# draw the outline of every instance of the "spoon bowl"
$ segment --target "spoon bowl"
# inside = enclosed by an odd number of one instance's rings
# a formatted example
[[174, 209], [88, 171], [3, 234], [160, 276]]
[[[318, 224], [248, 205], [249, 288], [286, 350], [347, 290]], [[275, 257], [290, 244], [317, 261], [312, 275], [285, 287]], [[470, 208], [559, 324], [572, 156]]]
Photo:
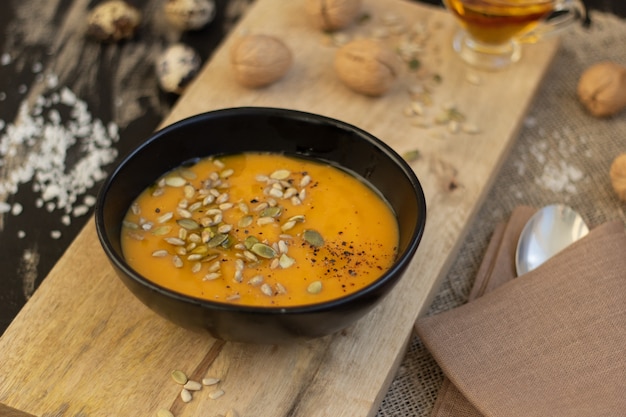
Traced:
[[519, 276], [536, 268], [569, 245], [587, 234], [589, 229], [581, 215], [568, 206], [560, 204], [552, 204], [544, 207], [537, 211], [527, 223], [522, 231], [518, 241], [515, 260], [517, 275]]

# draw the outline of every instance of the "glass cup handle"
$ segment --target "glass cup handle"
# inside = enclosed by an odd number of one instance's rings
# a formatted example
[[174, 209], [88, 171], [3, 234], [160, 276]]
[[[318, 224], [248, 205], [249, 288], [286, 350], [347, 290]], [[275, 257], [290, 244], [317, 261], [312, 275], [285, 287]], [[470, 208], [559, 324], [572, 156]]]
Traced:
[[542, 39], [559, 33], [564, 29], [577, 22], [581, 22], [583, 26], [588, 26], [590, 23], [587, 7], [582, 0], [565, 0], [558, 1], [555, 10], [539, 25], [534, 29], [516, 38], [516, 42], [523, 43], [535, 43]]

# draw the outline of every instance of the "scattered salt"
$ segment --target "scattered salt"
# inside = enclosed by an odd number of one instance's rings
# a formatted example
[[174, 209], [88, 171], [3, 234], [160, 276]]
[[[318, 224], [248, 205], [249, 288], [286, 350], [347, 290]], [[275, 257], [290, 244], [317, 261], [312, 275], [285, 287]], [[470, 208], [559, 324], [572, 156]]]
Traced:
[[23, 239], [26, 235], [26, 234], [23, 230], [19, 230], [17, 233], [17, 236], [19, 239]]
[[23, 209], [23, 207], [20, 203], [16, 203], [12, 205], [11, 213], [15, 216], [16, 216], [22, 213]]
[[11, 55], [7, 53], [3, 53], [0, 57], [0, 64], [3, 66], [9, 65], [12, 61]]
[[[15, 124], [0, 124], [0, 167], [8, 158], [13, 160], [10, 167], [6, 167], [0, 179], [0, 199], [5, 200], [11, 195], [15, 195], [22, 184], [30, 184], [36, 195], [35, 208], [43, 208], [49, 212], [61, 209], [62, 223], [68, 225], [72, 222], [68, 215], [83, 216], [95, 205], [96, 197], [86, 193], [107, 175], [103, 168], [115, 160], [117, 152], [113, 145], [119, 138], [119, 129], [115, 123], [106, 123], [92, 117], [86, 102], [82, 101], [67, 87], [56, 88], [59, 78], [53, 74], [46, 74], [47, 85], [54, 90], [33, 99], [30, 106], [26, 100], [21, 104]], [[0, 213], [20, 214], [23, 207], [18, 203], [12, 206], [0, 200]], [[60, 237], [60, 231], [52, 231], [51, 236], [56, 236]]]
[[32, 68], [31, 68], [33, 73], [38, 73], [42, 71], [43, 67], [42, 63], [40, 62], [35, 62], [37, 63], [33, 64]]
[[50, 233], [51, 238], [54, 239], [58, 239], [60, 238], [62, 234], [61, 233], [59, 230], [52, 230]]

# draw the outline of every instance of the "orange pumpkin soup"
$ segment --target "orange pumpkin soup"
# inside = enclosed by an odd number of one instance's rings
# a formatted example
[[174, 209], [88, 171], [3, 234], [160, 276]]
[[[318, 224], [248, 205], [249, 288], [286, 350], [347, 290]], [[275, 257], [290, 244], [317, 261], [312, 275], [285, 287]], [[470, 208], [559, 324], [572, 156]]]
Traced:
[[335, 299], [365, 287], [378, 278], [393, 264], [397, 253], [398, 225], [393, 211], [377, 192], [357, 177], [330, 165], [278, 154], [244, 153], [200, 160], [192, 165], [180, 167], [166, 174], [140, 195], [130, 207], [123, 223], [122, 247], [125, 258], [132, 268], [156, 284], [183, 294], [214, 301], [255, 306], [297, 306]]

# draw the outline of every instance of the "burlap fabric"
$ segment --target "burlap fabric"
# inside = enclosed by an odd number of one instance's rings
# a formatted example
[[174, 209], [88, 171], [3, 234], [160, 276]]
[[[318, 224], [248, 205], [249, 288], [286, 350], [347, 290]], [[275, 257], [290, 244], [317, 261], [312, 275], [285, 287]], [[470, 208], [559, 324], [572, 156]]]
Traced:
[[[448, 310], [466, 303], [490, 239], [497, 225], [507, 220], [516, 206], [525, 205], [537, 207], [557, 202], [566, 203], [580, 212], [591, 228], [615, 218], [626, 222], [626, 204], [618, 200], [611, 186], [608, 171], [611, 163], [616, 156], [626, 152], [626, 111], [608, 119], [596, 119], [589, 115], [578, 102], [575, 93], [577, 81], [584, 69], [597, 62], [608, 59], [626, 65], [626, 21], [605, 13], [591, 12], [592, 25], [588, 28], [573, 28], [561, 37], [562, 43], [553, 63], [532, 105], [522, 130], [487, 197], [482, 205], [458, 255], [427, 314], [432, 315]], [[378, 412], [378, 417], [429, 416], [444, 380], [443, 373], [417, 336], [415, 336]]]

